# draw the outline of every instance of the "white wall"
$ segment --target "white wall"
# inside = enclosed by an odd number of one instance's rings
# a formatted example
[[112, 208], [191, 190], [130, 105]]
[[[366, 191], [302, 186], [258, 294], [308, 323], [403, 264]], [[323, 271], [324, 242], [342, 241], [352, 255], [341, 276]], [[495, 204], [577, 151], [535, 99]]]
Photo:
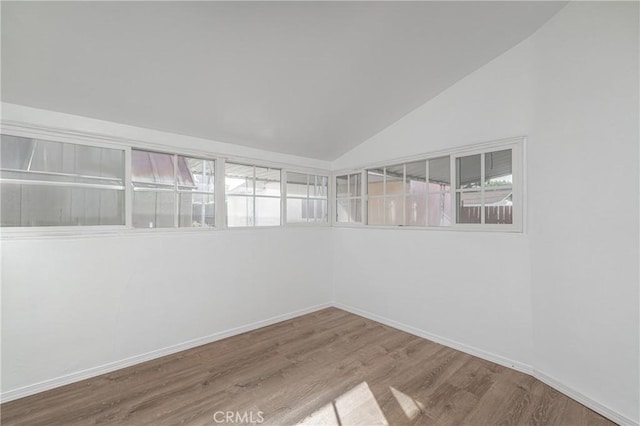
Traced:
[[[246, 230], [200, 234], [178, 233], [2, 240], [2, 392], [103, 365], [330, 301], [400, 324], [463, 348], [534, 373], [622, 423], [638, 423], [638, 3], [577, 3], [569, 5], [534, 35], [333, 163], [336, 170], [462, 145], [522, 135], [528, 135], [528, 225], [525, 234], [510, 234], [343, 228]], [[154, 135], [156, 143], [171, 144], [175, 136], [6, 105], [10, 117], [129, 137]], [[323, 168], [325, 163], [188, 138], [187, 144], [214, 151]]]
[[[195, 345], [308, 310], [331, 303], [331, 270], [319, 265], [331, 265], [331, 227], [310, 228], [272, 228], [201, 232], [186, 230], [126, 231], [112, 235], [50, 236], [3, 236], [1, 243], [2, 321], [2, 398], [13, 398]], [[63, 114], [4, 104], [3, 119], [72, 129], [130, 139], [139, 139], [158, 146], [176, 145], [186, 149], [199, 149], [268, 161], [289, 162], [295, 165], [328, 169], [328, 164], [322, 161], [282, 155]]]
[[329, 271], [317, 265], [329, 264], [330, 228], [298, 229], [243, 230], [207, 233], [161, 232], [157, 234], [8, 240], [2, 241], [2, 388], [4, 392], [97, 367], [293, 312], [330, 302]]
[[333, 163], [335, 169], [345, 169], [460, 145], [522, 135], [528, 135], [528, 231], [520, 235], [426, 231], [351, 229], [334, 228], [334, 300], [369, 314], [402, 324], [427, 336], [431, 334], [459, 343], [462, 347], [498, 361], [511, 360], [517, 366], [533, 369], [536, 375], [621, 423], [638, 423], [639, 354], [638, 279], [638, 3], [571, 3], [537, 33]]
[[535, 38], [534, 77], [534, 118], [529, 147], [529, 186], [534, 334], [534, 366], [542, 373], [637, 422], [639, 418], [639, 326], [638, 224], [639, 72], [638, 3], [588, 3], [570, 5], [547, 24]]
[[[396, 321], [472, 348], [477, 353], [491, 354], [508, 364], [530, 372], [532, 361], [532, 338], [528, 236], [521, 234], [504, 234], [480, 232], [418, 231], [403, 229], [354, 229], [334, 228], [334, 299], [339, 303]], [[531, 123], [531, 42], [525, 41], [516, 48], [499, 57], [385, 130], [336, 161], [333, 168], [342, 169], [458, 146], [528, 134]]]

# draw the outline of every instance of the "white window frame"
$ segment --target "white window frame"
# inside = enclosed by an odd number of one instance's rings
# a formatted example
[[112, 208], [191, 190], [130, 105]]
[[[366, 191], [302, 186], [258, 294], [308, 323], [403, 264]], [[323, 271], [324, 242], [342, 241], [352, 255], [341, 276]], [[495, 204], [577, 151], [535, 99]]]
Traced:
[[[178, 152], [159, 149], [149, 149], [136, 146], [129, 148], [129, 151], [131, 159], [128, 163], [130, 175], [130, 183], [131, 206], [126, 215], [131, 220], [130, 225], [133, 230], [162, 231], [166, 231], [175, 229], [184, 230], [198, 230], [208, 232], [218, 228], [218, 206], [214, 204], [215, 213], [214, 226], [192, 227], [179, 227], [179, 221], [180, 195], [189, 191], [180, 191], [177, 178], [178, 172], [178, 158], [179, 156], [197, 160], [212, 161], [214, 165], [214, 193], [192, 191], [196, 194], [204, 194], [213, 195], [217, 205], [217, 193], [219, 189], [217, 185], [218, 165], [218, 159], [204, 155], [192, 154], [186, 154]], [[170, 190], [168, 185], [161, 184], [158, 186], [164, 186], [168, 189], [157, 189], [151, 188], [140, 189], [139, 192], [170, 192], [174, 194], [175, 200], [175, 204], [173, 218], [173, 226], [169, 227], [160, 227], [146, 228], [133, 226], [133, 195], [136, 191], [134, 187], [132, 173], [132, 152], [134, 150], [171, 156], [173, 168], [173, 183]]]
[[125, 172], [124, 181], [124, 191], [125, 225], [90, 225], [68, 226], [31, 226], [9, 227], [0, 227], [0, 232], [3, 237], [49, 235], [55, 234], [98, 233], [121, 232], [131, 227], [130, 205], [131, 201], [131, 192], [128, 188], [130, 183], [131, 161], [131, 150], [129, 146], [113, 142], [107, 138], [72, 132], [55, 132], [43, 129], [25, 127], [2, 123], [1, 134], [19, 137], [86, 146], [119, 150], [124, 151]]
[[[363, 227], [379, 229], [427, 230], [450, 231], [467, 231], [521, 233], [525, 233], [526, 191], [525, 181], [526, 177], [525, 161], [526, 157], [526, 137], [521, 136], [461, 147], [371, 164], [354, 169], [337, 170], [333, 174], [335, 188], [335, 177], [352, 173], [361, 172], [363, 176], [361, 182], [363, 224], [337, 221], [334, 213], [332, 225], [339, 227]], [[369, 169], [382, 169], [399, 165], [403, 165], [406, 174], [406, 164], [421, 161], [426, 161], [427, 180], [428, 178], [428, 161], [448, 156], [450, 160], [451, 183], [450, 188], [451, 205], [452, 209], [451, 213], [452, 223], [448, 226], [435, 226], [427, 224], [426, 226], [402, 225], [370, 225], [366, 223], [368, 219], [367, 208], [369, 197], [367, 191], [367, 183], [366, 174]], [[508, 149], [512, 149], [513, 199], [513, 224], [457, 224], [456, 187], [456, 171], [455, 164], [457, 158], [471, 155], [487, 153]], [[333, 197], [333, 203], [337, 204], [337, 197]], [[428, 205], [428, 195], [435, 192], [427, 192], [427, 207]], [[406, 219], [406, 214], [404, 214], [403, 223]], [[484, 208], [481, 213], [484, 217]], [[405, 191], [403, 199], [407, 196]]]
[[[306, 171], [301, 171], [289, 168], [281, 170], [283, 174], [282, 181], [282, 192], [283, 196], [282, 215], [284, 227], [326, 227], [331, 225], [331, 219], [330, 221], [332, 207], [331, 198], [331, 173], [318, 173]], [[287, 213], [287, 203], [289, 198], [296, 199], [314, 200], [319, 199], [324, 199], [327, 204], [327, 220], [323, 221], [292, 222], [288, 222]], [[307, 174], [307, 197], [295, 196], [289, 197], [287, 193], [287, 173]], [[309, 177], [323, 177], [327, 179], [327, 196], [323, 198], [309, 198]]]
[[[360, 227], [365, 226], [366, 220], [366, 185], [363, 184], [366, 180], [366, 170], [360, 168], [332, 174], [331, 185], [333, 192], [332, 201], [331, 222], [332, 226], [343, 227]], [[350, 202], [354, 200], [360, 200], [360, 208], [361, 222], [339, 222], [337, 219], [337, 212], [338, 200], [347, 200]], [[347, 197], [341, 196], [343, 197], [338, 196], [337, 187], [337, 178], [347, 175], [347, 185], [348, 191], [350, 191], [351, 185], [351, 176], [356, 174], [360, 174], [360, 196], [354, 196], [348, 195]], [[351, 215], [351, 203], [349, 208], [350, 208], [349, 212]]]
[[[251, 195], [247, 194], [227, 194], [224, 182], [222, 187], [224, 196], [223, 211], [225, 223], [225, 229], [237, 230], [248, 229], [265, 229], [279, 228], [283, 227], [284, 213], [286, 206], [284, 203], [287, 195], [283, 196], [283, 189], [285, 189], [283, 182], [284, 171], [282, 167], [275, 166], [271, 164], [267, 164], [258, 162], [252, 162], [244, 160], [227, 159], [224, 163], [225, 168], [223, 177], [226, 179], [226, 164], [230, 163], [254, 168], [253, 169], [253, 190]], [[226, 201], [228, 197], [240, 197], [251, 198], [253, 201], [253, 224], [245, 226], [228, 226], [227, 219], [228, 214], [226, 206]], [[280, 203], [280, 220], [278, 225], [255, 225], [256, 211], [256, 198], [266, 198], [279, 199]], [[280, 171], [280, 196], [270, 195], [256, 195], [256, 167], [272, 169]]]

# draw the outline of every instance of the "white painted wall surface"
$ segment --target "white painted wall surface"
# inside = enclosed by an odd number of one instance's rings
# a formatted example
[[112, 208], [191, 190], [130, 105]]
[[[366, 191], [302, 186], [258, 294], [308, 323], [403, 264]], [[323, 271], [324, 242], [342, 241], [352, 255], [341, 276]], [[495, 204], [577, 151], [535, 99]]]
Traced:
[[534, 366], [542, 373], [636, 422], [639, 418], [639, 332], [639, 209], [638, 163], [639, 155], [639, 3], [580, 3], [568, 5], [535, 36], [534, 122], [530, 133], [529, 166], [530, 229], [534, 334]]
[[[331, 254], [331, 229], [327, 227], [305, 228], [236, 229], [227, 231], [169, 230], [128, 230], [110, 235], [46, 236], [13, 235], [6, 231], [1, 242], [2, 322], [2, 397], [13, 398], [157, 356], [231, 334], [331, 302]], [[328, 170], [329, 162], [277, 153], [16, 105], [2, 103], [2, 120], [89, 133], [160, 149], [188, 149], [272, 162], [277, 164]]]
[[[238, 230], [209, 233], [163, 233], [2, 240], [2, 391], [6, 392], [309, 307], [332, 300], [516, 364], [522, 369], [531, 368], [625, 423], [638, 423], [638, 3], [573, 3], [564, 9], [537, 33], [333, 163], [335, 170], [462, 145], [522, 135], [528, 135], [528, 200], [527, 233], [515, 234], [338, 228]], [[137, 130], [106, 123], [3, 105], [15, 120], [30, 118], [50, 125], [133, 137]], [[188, 138], [187, 143], [195, 148], [322, 168], [328, 164]], [[172, 135], [156, 133], [152, 138], [157, 144], [171, 144]], [[149, 138], [153, 131], [140, 131], [140, 138]]]
[[[335, 227], [334, 232], [334, 298], [337, 302], [387, 318], [451, 340], [506, 360], [524, 370], [529, 370], [532, 362], [532, 335], [528, 235], [479, 232], [420, 231], [405, 229], [347, 229]], [[531, 126], [531, 43], [526, 41], [464, 79], [434, 99], [339, 159], [334, 164], [335, 169], [349, 168], [448, 148], [527, 134]]]
[[160, 232], [156, 234], [10, 240], [2, 241], [2, 391], [6, 392], [91, 369], [261, 321], [330, 302], [330, 270], [324, 266], [330, 264], [330, 227], [307, 229], [281, 229], [231, 230], [223, 232]]
[[521, 135], [528, 135], [528, 198], [527, 233], [520, 235], [396, 230], [346, 229], [334, 228], [334, 299], [339, 303], [469, 346], [477, 352], [531, 366], [535, 374], [623, 424], [637, 424], [639, 399], [638, 235], [638, 3], [570, 3], [534, 35], [333, 163], [340, 170], [461, 145]]

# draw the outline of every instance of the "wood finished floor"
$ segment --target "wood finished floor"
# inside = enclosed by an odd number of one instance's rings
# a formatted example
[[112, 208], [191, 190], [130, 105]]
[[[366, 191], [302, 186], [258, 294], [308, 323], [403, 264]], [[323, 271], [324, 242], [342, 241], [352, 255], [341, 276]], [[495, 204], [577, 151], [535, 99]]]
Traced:
[[254, 331], [1, 405], [1, 425], [78, 425], [101, 424], [152, 425], [215, 425], [217, 420], [223, 420], [218, 411], [239, 412], [240, 417], [232, 420], [253, 420], [272, 425], [314, 424], [473, 425], [609, 425], [613, 423], [532, 377], [335, 308], [330, 308]]

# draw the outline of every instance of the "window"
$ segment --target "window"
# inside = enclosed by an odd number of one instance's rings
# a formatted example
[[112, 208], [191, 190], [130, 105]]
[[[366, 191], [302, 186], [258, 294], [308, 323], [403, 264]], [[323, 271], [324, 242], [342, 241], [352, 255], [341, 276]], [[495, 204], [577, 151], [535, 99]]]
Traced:
[[133, 221], [133, 226], [140, 228], [203, 227], [213, 227], [215, 224], [214, 161], [171, 154], [137, 150], [132, 150]]
[[362, 176], [360, 172], [336, 177], [336, 221], [340, 223], [362, 223]]
[[368, 225], [439, 226], [445, 226], [450, 225], [450, 161], [449, 157], [438, 158], [367, 170], [367, 221]]
[[242, 164], [225, 163], [225, 183], [227, 222], [228, 227], [275, 226], [281, 225], [281, 170]]
[[0, 160], [1, 226], [7, 227], [125, 225], [125, 150], [107, 148], [5, 135], [1, 135]]
[[287, 213], [286, 217], [287, 223], [320, 223], [328, 221], [328, 176], [311, 175], [293, 172], [286, 172], [287, 209]]
[[513, 167], [512, 160], [513, 152], [511, 149], [480, 153], [456, 157], [456, 219], [458, 224], [513, 224]]

